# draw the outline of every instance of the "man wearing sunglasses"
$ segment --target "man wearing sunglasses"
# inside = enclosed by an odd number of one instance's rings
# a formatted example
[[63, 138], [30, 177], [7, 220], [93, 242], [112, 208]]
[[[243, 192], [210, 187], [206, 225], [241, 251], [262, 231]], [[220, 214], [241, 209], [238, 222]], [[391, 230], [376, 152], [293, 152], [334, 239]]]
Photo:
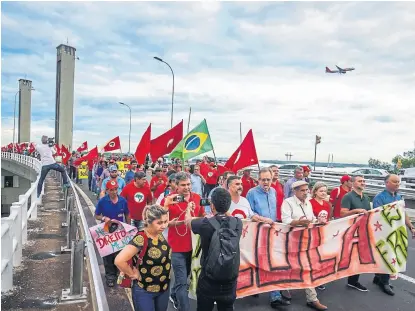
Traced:
[[116, 181], [118, 186], [118, 195], [119, 195], [125, 186], [125, 182], [123, 178], [119, 176], [117, 167], [115, 165], [111, 165], [108, 170], [110, 176], [104, 179], [102, 183], [101, 188], [100, 198], [104, 197], [105, 195], [107, 181]]
[[[276, 222], [277, 215], [276, 211], [277, 205], [277, 198], [275, 189], [271, 187], [272, 179], [272, 171], [268, 168], [263, 168], [259, 170], [258, 179], [258, 186], [251, 188], [248, 192], [246, 197], [254, 213], [260, 216], [271, 219], [274, 222]], [[270, 304], [272, 308], [276, 308], [279, 306], [283, 306], [290, 305], [290, 302], [284, 299], [281, 295], [280, 291], [273, 291], [269, 293], [270, 297]]]

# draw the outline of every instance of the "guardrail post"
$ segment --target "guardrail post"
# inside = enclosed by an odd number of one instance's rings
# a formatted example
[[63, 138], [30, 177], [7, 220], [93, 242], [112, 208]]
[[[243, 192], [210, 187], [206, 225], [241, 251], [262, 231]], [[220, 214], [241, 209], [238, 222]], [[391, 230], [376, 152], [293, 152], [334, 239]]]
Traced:
[[11, 228], [8, 223], [2, 219], [1, 222], [2, 227], [1, 230], [1, 263], [2, 267], [5, 262], [5, 267], [1, 274], [1, 284], [2, 282], [1, 291], [6, 292], [12, 289], [13, 285], [13, 242]]
[[28, 204], [28, 200], [29, 196], [25, 195], [19, 195], [19, 204], [22, 200], [23, 202], [23, 204], [21, 204], [21, 223], [22, 241], [23, 246], [27, 241], [27, 222]]
[[[22, 222], [21, 207], [19, 203], [20, 202], [14, 202], [11, 207], [10, 210], [10, 216], [12, 216], [13, 215], [11, 222], [11, 230], [13, 238], [13, 245], [16, 241], [16, 248], [14, 249], [13, 264], [14, 267], [20, 266], [22, 259]], [[16, 216], [15, 216], [12, 214], [16, 214]]]
[[76, 240], [76, 236], [78, 224], [78, 217], [75, 211], [70, 211], [69, 210], [68, 215], [69, 220], [68, 223], [67, 242], [65, 246], [61, 247], [61, 253], [66, 253], [71, 252], [71, 241]]
[[74, 211], [74, 196], [72, 195], [67, 197], [65, 201], [65, 208], [62, 209], [63, 212], [64, 210], [67, 214], [67, 221], [62, 223], [62, 227], [68, 227], [70, 220], [70, 216], [69, 212]]
[[[38, 203], [39, 201], [37, 197], [37, 187], [35, 187], [35, 188], [31, 195], [31, 209], [33, 205], [32, 213], [31, 211], [30, 219], [34, 220], [37, 219], [37, 207], [39, 203]], [[34, 184], [36, 183], [32, 183], [32, 187]]]
[[70, 282], [70, 287], [62, 290], [61, 301], [76, 303], [87, 299], [87, 288], [83, 286], [84, 255], [85, 245], [85, 240], [75, 240], [71, 242], [71, 259]]

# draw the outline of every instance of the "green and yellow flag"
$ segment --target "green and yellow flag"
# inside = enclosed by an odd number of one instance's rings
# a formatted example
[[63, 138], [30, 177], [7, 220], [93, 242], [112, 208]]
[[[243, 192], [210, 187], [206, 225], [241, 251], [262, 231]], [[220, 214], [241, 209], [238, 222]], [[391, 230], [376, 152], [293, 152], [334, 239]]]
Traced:
[[168, 158], [177, 158], [185, 160], [195, 157], [199, 155], [207, 152], [213, 150], [213, 147], [209, 133], [207, 125], [205, 118], [201, 123], [189, 132], [180, 142], [171, 153]]

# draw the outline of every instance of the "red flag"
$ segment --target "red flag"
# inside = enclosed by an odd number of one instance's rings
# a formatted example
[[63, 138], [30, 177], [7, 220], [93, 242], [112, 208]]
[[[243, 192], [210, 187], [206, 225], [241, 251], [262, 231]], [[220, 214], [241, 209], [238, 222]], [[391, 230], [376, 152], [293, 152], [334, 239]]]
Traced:
[[105, 152], [107, 152], [121, 149], [120, 139], [118, 135], [117, 137], [116, 137], [112, 139], [104, 146], [102, 151]]
[[145, 164], [146, 157], [147, 155], [150, 151], [151, 141], [150, 142], [151, 136], [151, 122], [147, 129], [144, 133], [138, 145], [137, 146], [135, 153], [135, 157], [139, 165], [144, 164]]
[[77, 152], [81, 152], [89, 150], [88, 149], [88, 144], [86, 140], [85, 142], [81, 144], [82, 145], [77, 148]]
[[62, 143], [62, 147], [60, 151], [60, 155], [62, 156], [62, 163], [66, 165], [71, 156], [71, 154], [67, 148]]
[[150, 155], [153, 162], [157, 161], [158, 158], [170, 153], [183, 138], [183, 119], [181, 122], [166, 132], [151, 141]]
[[253, 137], [252, 128], [247, 134], [241, 144], [228, 160], [224, 166], [230, 169], [235, 173], [239, 170], [250, 166], [259, 163], [257, 155], [254, 141]]
[[74, 165], [77, 166], [81, 164], [82, 162], [90, 160], [96, 160], [98, 157], [98, 149], [99, 148], [95, 147], [85, 155], [84, 156], [79, 158], [74, 161]]
[[28, 153], [29, 151], [29, 154], [33, 153], [35, 151], [35, 147], [33, 143], [30, 143]]
[[60, 149], [59, 144], [55, 144], [54, 146], [56, 150], [56, 155], [61, 155], [61, 147]]

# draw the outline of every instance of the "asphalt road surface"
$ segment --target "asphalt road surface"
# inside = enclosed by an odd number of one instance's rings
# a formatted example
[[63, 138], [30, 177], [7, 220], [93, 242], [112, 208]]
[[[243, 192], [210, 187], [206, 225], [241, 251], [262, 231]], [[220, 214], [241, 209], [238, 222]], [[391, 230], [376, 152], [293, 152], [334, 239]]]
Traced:
[[[391, 297], [382, 292], [377, 285], [372, 283], [374, 274], [365, 274], [360, 276], [360, 283], [368, 288], [369, 292], [360, 292], [346, 286], [346, 279], [341, 279], [326, 285], [326, 290], [323, 291], [317, 290], [319, 300], [331, 310], [346, 311], [415, 311], [415, 240], [410, 238], [409, 242], [407, 268], [405, 272], [398, 279], [390, 282], [394, 286], [395, 296]], [[272, 310], [268, 301], [268, 293], [263, 293], [258, 298], [248, 297], [237, 300], [235, 304], [235, 310], [242, 310], [259, 311]], [[304, 290], [291, 290], [292, 300], [291, 305], [286, 307], [278, 307], [278, 310], [295, 311], [312, 310], [306, 304], [306, 300]], [[87, 188], [85, 180], [83, 185], [80, 186], [88, 196], [95, 205], [96, 200], [93, 194]], [[195, 301], [191, 300], [191, 310], [196, 310], [196, 305]], [[170, 303], [168, 311], [175, 310]]]

